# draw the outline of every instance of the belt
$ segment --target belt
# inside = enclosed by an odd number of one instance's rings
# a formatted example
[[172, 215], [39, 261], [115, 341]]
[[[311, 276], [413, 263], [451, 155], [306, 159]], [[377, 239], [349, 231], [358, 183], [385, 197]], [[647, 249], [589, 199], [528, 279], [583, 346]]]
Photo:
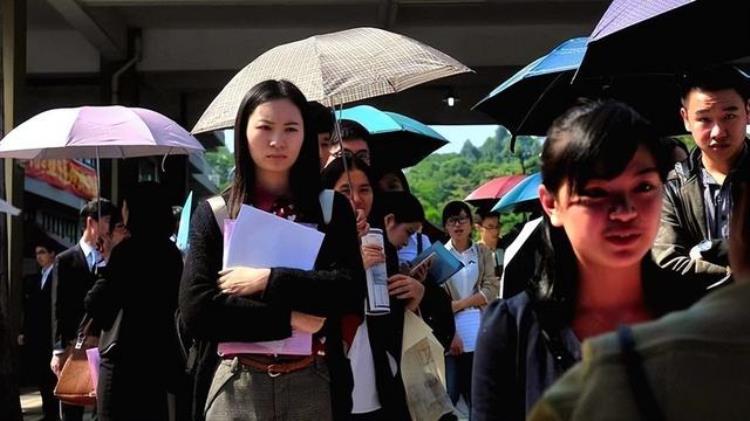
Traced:
[[313, 355], [294, 360], [286, 361], [275, 361], [267, 363], [259, 361], [253, 358], [243, 355], [236, 356], [240, 364], [266, 373], [273, 378], [277, 377], [283, 374], [287, 374], [304, 369], [311, 366], [315, 363], [315, 356]]

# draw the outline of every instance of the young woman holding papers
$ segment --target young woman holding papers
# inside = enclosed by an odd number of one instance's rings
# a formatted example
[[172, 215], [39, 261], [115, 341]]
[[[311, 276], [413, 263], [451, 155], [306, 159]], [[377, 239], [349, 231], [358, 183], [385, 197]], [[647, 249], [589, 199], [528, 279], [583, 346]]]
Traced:
[[446, 359], [446, 380], [448, 391], [455, 405], [463, 395], [467, 408], [471, 409], [471, 381], [474, 347], [478, 331], [482, 308], [499, 297], [499, 279], [494, 272], [494, 259], [491, 251], [485, 246], [472, 241], [472, 225], [471, 210], [465, 202], [453, 201], [445, 205], [442, 216], [443, 225], [450, 238], [445, 246], [464, 266], [443, 284], [452, 301], [452, 309], [454, 313], [456, 331]]
[[477, 345], [474, 365], [472, 420], [521, 420], [547, 387], [581, 357], [580, 341], [594, 335], [613, 330], [620, 324], [629, 324], [653, 319], [669, 311], [687, 306], [699, 296], [689, 284], [656, 266], [649, 252], [659, 227], [663, 184], [670, 165], [669, 156], [648, 122], [627, 105], [613, 101], [587, 103], [571, 109], [553, 123], [543, 148], [541, 173], [540, 200], [544, 209], [543, 240], [535, 276], [529, 280], [524, 292], [491, 304], [485, 313]]
[[[209, 420], [242, 419], [277, 419], [316, 420], [345, 419], [351, 407], [351, 392], [341, 336], [340, 320], [343, 314], [360, 312], [365, 295], [364, 275], [352, 208], [343, 196], [321, 195], [316, 129], [309, 124], [306, 98], [291, 82], [269, 80], [258, 84], [247, 93], [240, 106], [235, 123], [235, 175], [230, 188], [223, 196], [225, 208], [213, 198], [197, 207], [191, 223], [190, 245], [180, 291], [180, 306], [183, 320], [190, 334], [200, 341], [215, 345], [213, 355], [220, 354], [218, 364], [204, 363], [198, 366], [196, 400], [205, 400], [205, 417]], [[222, 211], [231, 219], [237, 218], [244, 204], [294, 222], [314, 227], [325, 235], [312, 268], [274, 267], [222, 267], [223, 241]], [[312, 334], [312, 347], [303, 355], [288, 355], [256, 352], [257, 342], [288, 339], [294, 332]], [[283, 253], [296, 254], [295, 238], [254, 238], [249, 234], [246, 240], [252, 249], [271, 247], [282, 241], [291, 245]], [[242, 343], [246, 343], [249, 352], [243, 352]]]

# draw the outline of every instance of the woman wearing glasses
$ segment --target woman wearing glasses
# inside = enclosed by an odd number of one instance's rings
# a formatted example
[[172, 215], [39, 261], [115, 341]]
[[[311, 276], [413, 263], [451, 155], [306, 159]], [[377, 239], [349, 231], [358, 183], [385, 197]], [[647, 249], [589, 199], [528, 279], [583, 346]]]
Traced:
[[470, 411], [471, 408], [471, 380], [474, 346], [478, 332], [480, 311], [483, 307], [497, 298], [499, 293], [499, 278], [495, 275], [493, 253], [484, 245], [472, 242], [472, 227], [471, 210], [465, 202], [453, 201], [444, 206], [442, 218], [444, 227], [451, 239], [445, 245], [465, 266], [451, 277], [444, 285], [451, 299], [456, 325], [456, 331], [446, 359], [446, 377], [448, 392], [454, 404], [454, 406], [462, 395]]

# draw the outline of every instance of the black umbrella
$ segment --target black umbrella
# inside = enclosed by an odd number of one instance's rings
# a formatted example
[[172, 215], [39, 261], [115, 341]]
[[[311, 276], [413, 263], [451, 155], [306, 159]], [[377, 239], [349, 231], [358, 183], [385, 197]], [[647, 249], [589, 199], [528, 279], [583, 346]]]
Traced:
[[575, 104], [582, 97], [594, 99], [615, 99], [628, 103], [653, 123], [659, 133], [665, 136], [684, 133], [684, 127], [679, 114], [680, 93], [678, 76], [669, 75], [639, 75], [592, 79], [571, 84], [571, 80], [586, 51], [586, 38], [574, 38], [560, 44], [549, 53], [528, 65], [496, 88], [474, 107], [493, 117], [515, 135], [545, 135], [553, 120]]
[[750, 1], [744, 0], [614, 0], [590, 36], [586, 53], [575, 78], [576, 82], [591, 77], [650, 73], [678, 74], [689, 70], [740, 58], [750, 55]]

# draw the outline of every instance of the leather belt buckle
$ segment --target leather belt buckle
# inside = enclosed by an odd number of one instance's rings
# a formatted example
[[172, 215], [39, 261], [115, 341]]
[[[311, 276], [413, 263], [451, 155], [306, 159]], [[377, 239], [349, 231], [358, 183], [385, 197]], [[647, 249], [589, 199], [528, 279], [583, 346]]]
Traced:
[[269, 377], [274, 378], [278, 377], [282, 374], [284, 374], [283, 371], [277, 371], [278, 366], [275, 364], [269, 364], [267, 367], [267, 373]]

